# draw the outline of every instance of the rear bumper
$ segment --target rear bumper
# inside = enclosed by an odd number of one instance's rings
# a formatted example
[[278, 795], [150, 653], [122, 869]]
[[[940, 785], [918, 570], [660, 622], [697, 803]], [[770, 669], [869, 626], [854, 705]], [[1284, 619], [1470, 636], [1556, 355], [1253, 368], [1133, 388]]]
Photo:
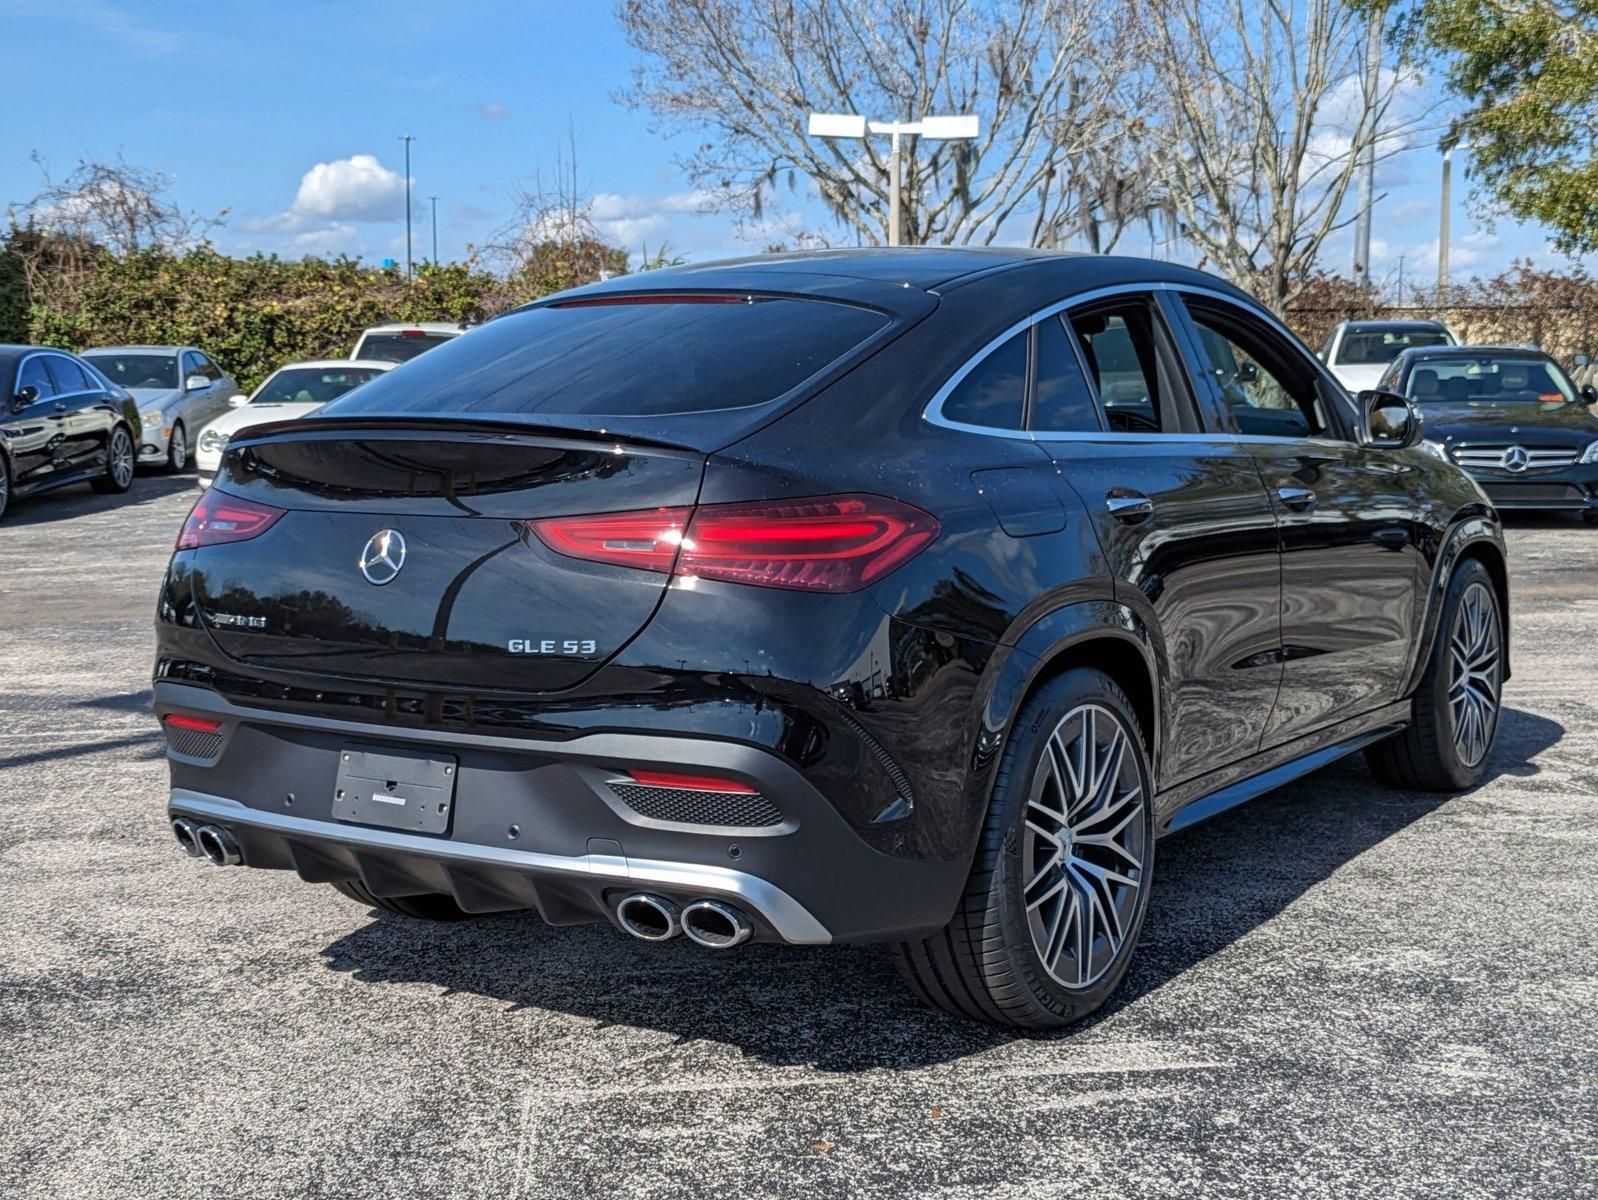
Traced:
[[[615, 902], [630, 891], [647, 890], [684, 902], [706, 897], [731, 901], [753, 918], [757, 940], [802, 944], [899, 938], [928, 933], [945, 923], [964, 884], [964, 867], [885, 854], [870, 847], [796, 769], [774, 753], [746, 744], [668, 733], [602, 732], [545, 740], [385, 726], [242, 707], [204, 687], [157, 680], [154, 710], [208, 715], [222, 722], [217, 742], [195, 758], [192, 743], [169, 746], [171, 814], [221, 826], [234, 836], [246, 866], [292, 870], [311, 883], [356, 879], [380, 897], [445, 892], [470, 912], [534, 907], [553, 924], [612, 919]], [[449, 825], [439, 836], [338, 821], [332, 811], [340, 752], [351, 746], [379, 751], [408, 750], [454, 759], [459, 765]], [[611, 786], [628, 768], [721, 774], [747, 783], [781, 812], [781, 820], [758, 827], [671, 823], [635, 811]]]

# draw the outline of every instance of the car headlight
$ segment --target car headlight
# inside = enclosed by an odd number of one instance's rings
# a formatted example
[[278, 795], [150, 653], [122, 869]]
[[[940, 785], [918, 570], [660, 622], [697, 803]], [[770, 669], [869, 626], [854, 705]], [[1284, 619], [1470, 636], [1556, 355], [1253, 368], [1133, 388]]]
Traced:
[[206, 429], [200, 436], [197, 447], [200, 452], [207, 453], [221, 453], [226, 447], [229, 441], [228, 433]]
[[163, 426], [164, 422], [164, 413], [157, 411], [150, 411], [141, 414], [142, 423], [145, 429], [159, 428]]
[[1430, 440], [1422, 440], [1417, 447], [1424, 452], [1444, 461], [1449, 461], [1446, 450], [1442, 443]]
[[1594, 440], [1587, 447], [1581, 456], [1580, 461], [1583, 464], [1589, 464], [1598, 463], [1598, 440]]

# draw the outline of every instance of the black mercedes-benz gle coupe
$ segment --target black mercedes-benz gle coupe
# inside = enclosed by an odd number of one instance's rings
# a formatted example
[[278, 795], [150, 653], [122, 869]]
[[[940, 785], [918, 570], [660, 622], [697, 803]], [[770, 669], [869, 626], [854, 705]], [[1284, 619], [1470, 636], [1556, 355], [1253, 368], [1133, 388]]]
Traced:
[[1244, 293], [1199, 271], [1134, 259], [956, 248], [759, 257], [622, 278], [550, 297], [495, 319], [299, 422], [254, 427], [236, 441], [182, 530], [159, 601], [155, 707], [168, 739], [171, 825], [183, 849], [221, 864], [292, 870], [377, 909], [435, 919], [528, 908], [555, 924], [605, 920], [646, 941], [684, 935], [705, 947], [883, 941], [917, 994], [949, 1012], [1025, 1028], [1056, 1027], [1101, 1005], [1125, 973], [1147, 908], [1157, 839], [1359, 749], [1395, 785], [1451, 791], [1476, 782], [1491, 756], [1509, 653], [1503, 539], [1492, 506], [1461, 470], [1419, 449], [1420, 420], [1402, 396], [1348, 396], [1298, 340]]

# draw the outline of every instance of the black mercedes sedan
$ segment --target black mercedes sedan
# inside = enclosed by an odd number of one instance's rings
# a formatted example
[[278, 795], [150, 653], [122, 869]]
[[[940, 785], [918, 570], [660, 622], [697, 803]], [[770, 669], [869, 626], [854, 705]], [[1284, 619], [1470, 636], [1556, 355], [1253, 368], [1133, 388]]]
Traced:
[[11, 500], [72, 483], [89, 482], [97, 490], [115, 494], [127, 491], [134, 477], [134, 431], [140, 426], [137, 407], [130, 395], [73, 353], [39, 346], [0, 345], [0, 394], [5, 400], [0, 415], [0, 517]]
[[182, 530], [159, 598], [154, 703], [168, 746], [170, 827], [184, 851], [219, 865], [289, 870], [383, 912], [443, 920], [528, 908], [555, 925], [603, 920], [641, 941], [688, 940], [718, 952], [746, 943], [883, 942], [920, 998], [949, 1012], [1014, 1027], [1051, 1028], [1093, 1012], [1123, 979], [1147, 909], [1158, 839], [1358, 750], [1401, 788], [1464, 789], [1489, 770], [1509, 652], [1504, 543], [1492, 508], [1462, 471], [1417, 448], [1421, 420], [1405, 398], [1370, 391], [1352, 400], [1303, 345], [1243, 291], [1197, 271], [1141, 259], [920, 247], [765, 257], [633, 275], [546, 298], [491, 321], [296, 422], [255, 426], [234, 439]]
[[1555, 359], [1537, 349], [1513, 346], [1458, 346], [1404, 350], [1395, 360], [1379, 385], [1405, 395], [1417, 403], [1424, 422], [1424, 449], [1462, 467], [1478, 481], [1495, 505], [1504, 509], [1560, 510], [1583, 513], [1588, 523], [1598, 523], [1598, 421], [1593, 412], [1598, 393], [1591, 385], [1578, 389]]

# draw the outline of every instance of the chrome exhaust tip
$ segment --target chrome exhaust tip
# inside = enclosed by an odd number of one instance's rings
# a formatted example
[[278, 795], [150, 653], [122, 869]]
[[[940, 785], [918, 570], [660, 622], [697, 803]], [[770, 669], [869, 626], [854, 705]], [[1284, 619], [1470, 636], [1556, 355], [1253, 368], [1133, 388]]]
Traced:
[[681, 912], [681, 922], [684, 933], [697, 944], [710, 949], [729, 949], [746, 941], [752, 936], [753, 928], [747, 917], [735, 908], [717, 900], [701, 899], [686, 906]]
[[657, 942], [671, 939], [681, 932], [678, 906], [668, 899], [644, 893], [634, 893], [623, 898], [616, 906], [616, 917], [623, 929], [631, 935], [642, 940]]
[[205, 857], [205, 852], [200, 848], [197, 838], [199, 827], [187, 817], [176, 817], [170, 823], [173, 834], [179, 846], [186, 855], [196, 858]]
[[239, 865], [242, 861], [242, 854], [236, 842], [226, 830], [214, 825], [205, 825], [198, 828], [196, 835], [196, 841], [200, 850], [209, 861], [218, 866], [228, 866]]

